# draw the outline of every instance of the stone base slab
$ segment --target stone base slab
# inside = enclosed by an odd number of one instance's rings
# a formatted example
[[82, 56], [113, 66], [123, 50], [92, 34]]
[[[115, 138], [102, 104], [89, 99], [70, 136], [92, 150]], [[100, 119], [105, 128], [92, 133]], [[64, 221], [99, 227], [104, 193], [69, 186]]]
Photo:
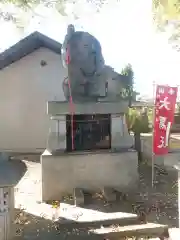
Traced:
[[[78, 103], [74, 103], [74, 114], [107, 114], [126, 113], [128, 110], [128, 101], [117, 101], [115, 102], [94, 102]], [[47, 114], [50, 115], [54, 116], [59, 115], [64, 115], [69, 114], [71, 113], [69, 105], [69, 102], [52, 101], [48, 101], [50, 102], [47, 102]]]
[[134, 189], [135, 190], [138, 185], [139, 176], [138, 175], [138, 164], [137, 153], [134, 151], [125, 152], [121, 153], [115, 153], [107, 152], [103, 153], [99, 152], [89, 153], [88, 152], [79, 154], [78, 153], [66, 154], [52, 154], [51, 152], [45, 151], [41, 156], [42, 180], [42, 201], [61, 200], [62, 196], [68, 194], [73, 194], [73, 189], [77, 188], [81, 188], [87, 190], [99, 191], [104, 187], [111, 187], [115, 189], [122, 190], [122, 192], [128, 192]]

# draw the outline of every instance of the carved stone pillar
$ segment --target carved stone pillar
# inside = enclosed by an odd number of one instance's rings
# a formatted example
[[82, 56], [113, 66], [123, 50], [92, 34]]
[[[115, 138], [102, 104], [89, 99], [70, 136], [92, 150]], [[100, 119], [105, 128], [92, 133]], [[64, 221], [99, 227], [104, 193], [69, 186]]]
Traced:
[[121, 149], [128, 148], [132, 147], [133, 143], [133, 137], [129, 135], [125, 118], [126, 117], [122, 114], [112, 114], [111, 117], [111, 148], [114, 149], [120, 150]]
[[59, 116], [51, 117], [49, 133], [47, 145], [47, 148], [50, 150], [66, 150], [66, 116], [64, 115]]

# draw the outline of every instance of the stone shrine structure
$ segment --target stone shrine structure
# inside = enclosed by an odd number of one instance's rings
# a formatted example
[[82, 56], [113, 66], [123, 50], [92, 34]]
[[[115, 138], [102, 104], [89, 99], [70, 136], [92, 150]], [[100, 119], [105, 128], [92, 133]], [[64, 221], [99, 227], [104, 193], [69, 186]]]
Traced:
[[[49, 101], [47, 104], [47, 113], [51, 119], [58, 122], [56, 139], [52, 141], [51, 134], [49, 135], [47, 148], [41, 157], [42, 175], [42, 201], [55, 200], [60, 200], [63, 195], [74, 193], [75, 199], [78, 195], [78, 189], [92, 191], [103, 191], [105, 195], [112, 197], [114, 190], [124, 192], [135, 190], [138, 182], [138, 163], [137, 154], [133, 147], [133, 138], [129, 135], [124, 114], [128, 111], [129, 99], [123, 99], [121, 94], [124, 87], [127, 87], [129, 83], [126, 77], [117, 73], [110, 67], [105, 65], [99, 41], [87, 32], [76, 32], [72, 24], [68, 29], [62, 49], [62, 58], [67, 69], [68, 74], [63, 83], [64, 94], [67, 100], [62, 102], [58, 101]], [[84, 138], [77, 147], [76, 140]], [[74, 149], [68, 147], [74, 141], [75, 147]], [[96, 138], [102, 134], [102, 139], [98, 140]], [[90, 136], [91, 145], [87, 142]], [[94, 141], [100, 141], [96, 145]], [[102, 132], [107, 132], [103, 136]], [[71, 132], [68, 136], [68, 131]], [[103, 144], [103, 149], [100, 148]]]
[[16, 162], [10, 161], [8, 155], [5, 153], [0, 153], [0, 206], [0, 239], [5, 240], [7, 240], [14, 239], [16, 232], [15, 226], [14, 223], [15, 217], [14, 210], [15, 206], [14, 193], [14, 188], [23, 176], [26, 170], [26, 167], [24, 163], [20, 161]]

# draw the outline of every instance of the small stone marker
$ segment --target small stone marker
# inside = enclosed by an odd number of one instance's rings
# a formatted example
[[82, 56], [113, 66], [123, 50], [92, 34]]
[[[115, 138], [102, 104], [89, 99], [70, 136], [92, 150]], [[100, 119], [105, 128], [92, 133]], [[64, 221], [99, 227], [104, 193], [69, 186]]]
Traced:
[[0, 235], [0, 240], [8, 240], [13, 239], [15, 231], [14, 230], [13, 226], [14, 218], [13, 220], [14, 206], [14, 186], [18, 183], [22, 176], [21, 173], [18, 168], [19, 164], [19, 162], [17, 162], [9, 161], [9, 157], [8, 154], [4, 153], [0, 153], [0, 230], [1, 228]]

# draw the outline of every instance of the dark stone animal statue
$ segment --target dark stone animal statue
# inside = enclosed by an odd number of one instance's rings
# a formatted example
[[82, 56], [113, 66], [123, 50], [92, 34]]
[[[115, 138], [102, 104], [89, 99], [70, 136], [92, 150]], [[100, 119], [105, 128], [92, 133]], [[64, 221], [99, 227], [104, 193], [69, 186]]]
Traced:
[[[68, 77], [64, 80], [63, 84], [63, 88], [66, 99], [68, 100], [70, 94], [68, 82], [69, 80], [71, 89], [71, 93], [73, 100], [94, 100], [99, 97], [106, 97], [106, 80], [103, 75], [104, 67], [105, 69], [104, 59], [102, 55], [101, 46], [98, 40], [93, 36], [87, 32], [79, 31], [75, 31], [73, 26], [69, 25], [67, 30], [67, 34], [64, 41], [62, 48], [62, 54], [63, 66], [67, 68], [68, 72]], [[69, 57], [69, 61], [67, 64], [67, 54], [69, 54], [68, 59]]]
[[99, 101], [101, 97], [108, 101], [115, 101], [120, 100], [120, 96], [121, 90], [126, 85], [126, 81], [125, 77], [117, 73], [110, 67], [105, 65], [105, 62], [102, 53], [101, 46], [98, 40], [93, 36], [87, 32], [79, 31], [75, 31], [74, 25], [68, 25], [67, 31], [62, 48], [62, 59], [63, 65], [67, 70], [68, 76], [64, 79], [63, 84], [63, 89], [65, 98], [69, 101], [71, 95], [73, 101], [83, 102], [86, 101]]

